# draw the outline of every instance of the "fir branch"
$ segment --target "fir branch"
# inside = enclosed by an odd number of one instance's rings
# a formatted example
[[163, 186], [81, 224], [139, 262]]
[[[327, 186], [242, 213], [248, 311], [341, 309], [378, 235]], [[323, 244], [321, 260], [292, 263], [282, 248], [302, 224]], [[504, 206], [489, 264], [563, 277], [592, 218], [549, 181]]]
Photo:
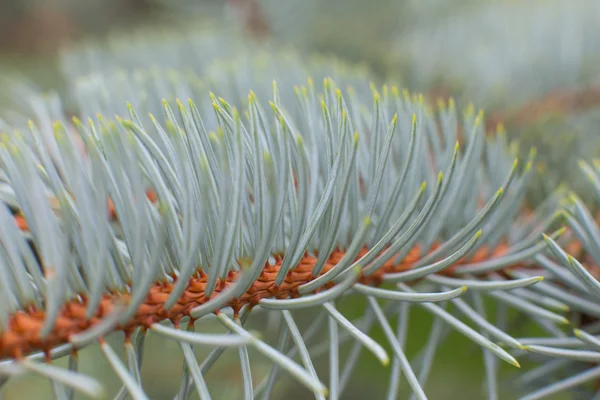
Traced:
[[[129, 338], [140, 329], [160, 332], [183, 344], [211, 344], [215, 347], [251, 345], [273, 360], [289, 360], [279, 364], [318, 395], [324, 388], [304, 358], [305, 370], [219, 312], [229, 307], [246, 319], [253, 308], [282, 310], [287, 313], [299, 307], [326, 308], [331, 320], [332, 362], [339, 342], [348, 335], [375, 350], [366, 333], [332, 309], [332, 302], [351, 291], [370, 297], [419, 304], [494, 354], [516, 365], [516, 360], [494, 343], [431, 302], [451, 300], [465, 291], [444, 288], [455, 280], [429, 278], [433, 272], [454, 276], [458, 265], [469, 265], [491, 258], [502, 268], [525, 263], [542, 250], [535, 240], [521, 241], [549, 217], [544, 213], [527, 223], [505, 223], [506, 215], [518, 215], [521, 182], [526, 182], [528, 168], [520, 173], [502, 138], [483, 141], [482, 116], [468, 109], [464, 115], [465, 153], [457, 146], [456, 109], [442, 105], [436, 117], [420, 97], [374, 88], [371, 113], [357, 97], [345, 95], [327, 78], [319, 95], [311, 83], [296, 90], [299, 111], [291, 114], [291, 97], [280, 95], [279, 85], [273, 86], [269, 114], [257, 95], [251, 92], [244, 114], [223, 99], [210, 95], [212, 113], [194, 103], [175, 103], [177, 115], [166, 100], [162, 105], [164, 118], [141, 119], [130, 105], [127, 119], [99, 117], [85, 125], [75, 119], [72, 130], [57, 122], [45, 137], [55, 150], [50, 156], [33, 123], [28, 131], [5, 137], [0, 153], [8, 191], [13, 193], [18, 207], [14, 218], [6, 205], [1, 211], [12, 227], [10, 239], [2, 234], [4, 281], [17, 283], [3, 288], [1, 357], [18, 361], [40, 349], [50, 358], [52, 349], [69, 343], [81, 346], [119, 330]], [[234, 335], [217, 336], [177, 330], [183, 320], [193, 321], [214, 312]], [[141, 396], [134, 360], [129, 369], [115, 360], [112, 350], [104, 344], [103, 350], [132, 396]], [[502, 282], [457, 281], [476, 290], [523, 290], [540, 278]], [[205, 391], [201, 370], [189, 359], [181, 393], [189, 396], [188, 381]], [[372, 287], [411, 271], [428, 271], [409, 278], [394, 290]], [[30, 241], [40, 261], [33, 265], [24, 263]], [[394, 341], [395, 356], [406, 373], [410, 367]], [[239, 350], [245, 378], [250, 379], [247, 352]], [[484, 319], [470, 315], [488, 332]], [[377, 320], [385, 325], [382, 312], [376, 307]], [[424, 396], [414, 376], [412, 388]], [[332, 392], [341, 386], [334, 374]], [[171, 320], [174, 329], [156, 324]], [[133, 360], [141, 356], [133, 347]]]

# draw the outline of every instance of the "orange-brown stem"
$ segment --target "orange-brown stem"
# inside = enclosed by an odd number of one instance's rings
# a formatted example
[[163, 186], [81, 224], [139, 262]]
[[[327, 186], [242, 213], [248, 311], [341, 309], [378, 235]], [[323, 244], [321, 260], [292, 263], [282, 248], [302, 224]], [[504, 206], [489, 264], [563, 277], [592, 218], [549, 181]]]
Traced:
[[[66, 303], [61, 309], [51, 332], [44, 339], [40, 335], [46, 316], [43, 310], [30, 309], [16, 312], [10, 316], [10, 325], [7, 331], [0, 333], [0, 359], [23, 357], [35, 351], [49, 352], [54, 347], [68, 343], [71, 336], [82, 332], [97, 324], [120, 304], [129, 300], [129, 294], [105, 293], [93, 318], [86, 318], [86, 308], [87, 300], [84, 296]], [[145, 300], [138, 308], [134, 316], [125, 324], [115, 327], [114, 331], [122, 331], [128, 334], [138, 327], [147, 328], [154, 323], [169, 320], [176, 323], [188, 315], [192, 309], [211, 300], [205, 294], [207, 276], [200, 270], [189, 281], [186, 289], [175, 305], [168, 310], [163, 307], [174, 287], [174, 283], [157, 282], [151, 286]], [[301, 261], [297, 267], [290, 270], [281, 286], [275, 286], [275, 279], [281, 266], [281, 258], [273, 265], [266, 265], [261, 274], [246, 293], [228, 303], [237, 313], [243, 306], [255, 307], [262, 298], [292, 298], [299, 297], [298, 287], [315, 279], [312, 272], [317, 259], [307, 255]], [[380, 285], [384, 274], [409, 270], [421, 256], [420, 248], [414, 248], [400, 264], [395, 265], [390, 261], [371, 276], [360, 276], [358, 282], [370, 285]], [[470, 260], [472, 262], [501, 255], [507, 248], [503, 245], [491, 251], [482, 247]], [[225, 280], [219, 281], [212, 297], [216, 296], [234, 282], [239, 273], [231, 271]], [[345, 254], [341, 251], [335, 251], [329, 258], [322, 272], [327, 272], [337, 264]], [[332, 282], [317, 290], [320, 291], [333, 287]], [[365, 248], [358, 256], [364, 255], [368, 249]], [[453, 267], [444, 272], [451, 275]]]

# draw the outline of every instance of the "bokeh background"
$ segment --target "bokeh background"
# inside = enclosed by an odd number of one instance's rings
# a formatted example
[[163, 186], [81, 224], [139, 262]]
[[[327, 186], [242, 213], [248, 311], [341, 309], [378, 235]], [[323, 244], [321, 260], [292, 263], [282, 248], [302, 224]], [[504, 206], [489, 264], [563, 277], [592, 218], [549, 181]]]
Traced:
[[[100, 56], [89, 66], [72, 65], [65, 67], [65, 54], [88, 43], [119, 41], [126, 43], [134, 37], [151, 41], [173, 32], [194, 30], [283, 46], [307, 55], [331, 55], [370, 71], [377, 82], [392, 81], [431, 99], [453, 97], [463, 106], [470, 102], [485, 109], [488, 127], [503, 123], [511, 136], [520, 141], [524, 153], [534, 144], [539, 150], [536, 183], [528, 196], [534, 205], [563, 182], [585, 193], [577, 160], [600, 157], [600, 2], [596, 0], [369, 0], [1, 0], [0, 5], [0, 115], [19, 101], [19, 94], [10, 88], [18, 80], [41, 90], [64, 90], [65, 70], [75, 74], [103, 68], [104, 59]], [[481, 352], [458, 335], [451, 334], [440, 353], [427, 388], [432, 399], [483, 399]], [[151, 336], [143, 372], [152, 399], [171, 399], [177, 387], [182, 361], [177, 345]], [[383, 399], [387, 389], [385, 371], [372, 357], [364, 356], [345, 398]], [[207, 377], [215, 398], [238, 399], [241, 376], [236, 363], [228, 363], [226, 356]], [[1, 393], [4, 399], [44, 399], [50, 384], [39, 379], [19, 378], [5, 386]], [[426, 342], [432, 319], [416, 308], [411, 312], [411, 326], [408, 342], [409, 356], [415, 356]], [[81, 354], [82, 370], [99, 374], [116, 391], [121, 385], [92, 346]], [[274, 399], [305, 399], [309, 393], [283, 377]], [[343, 306], [347, 316], [359, 316], [364, 305], [358, 300], [350, 300]], [[527, 337], [537, 328], [517, 319], [514, 325]], [[255, 324], [268, 324], [275, 336], [279, 321], [256, 317]], [[516, 371], [506, 367], [502, 379], [512, 380]], [[228, 50], [217, 45], [220, 58], [227, 59]], [[271, 366], [256, 365], [256, 377]], [[327, 371], [326, 355], [319, 369]]]

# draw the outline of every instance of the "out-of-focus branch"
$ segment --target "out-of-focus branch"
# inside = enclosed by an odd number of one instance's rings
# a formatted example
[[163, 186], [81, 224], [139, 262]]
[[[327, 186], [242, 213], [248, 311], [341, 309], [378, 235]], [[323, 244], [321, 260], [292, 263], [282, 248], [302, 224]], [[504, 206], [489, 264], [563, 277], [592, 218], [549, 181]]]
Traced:
[[19, 11], [10, 21], [10, 15], [6, 16], [7, 20], [0, 28], [0, 48], [6, 49], [12, 51], [47, 53], [54, 51], [59, 46], [75, 37], [78, 29], [74, 21], [67, 15], [52, 7], [42, 4], [38, 6]]
[[[581, 113], [596, 107], [600, 107], [600, 84], [593, 84], [581, 89], [565, 91], [565, 90], [549, 92], [542, 96], [532, 100], [516, 108], [492, 109], [486, 108], [486, 126], [488, 130], [494, 132], [499, 123], [509, 126], [519, 128], [541, 121], [547, 117], [559, 115], [567, 115]], [[428, 97], [434, 101], [440, 98], [445, 99], [452, 97], [454, 91], [444, 86], [440, 86], [428, 93]]]
[[243, 22], [246, 33], [248, 36], [258, 39], [262, 39], [271, 35], [271, 30], [266, 16], [257, 0], [227, 0], [227, 2], [232, 9], [238, 14], [239, 19]]
[[542, 97], [534, 100], [512, 111], [505, 110], [493, 112], [487, 120], [488, 127], [494, 127], [500, 122], [510, 125], [521, 127], [541, 120], [545, 117], [555, 115], [565, 115], [583, 112], [594, 107], [600, 106], [600, 85], [597, 84], [588, 86], [582, 89], [573, 91], [557, 91], [549, 93]]

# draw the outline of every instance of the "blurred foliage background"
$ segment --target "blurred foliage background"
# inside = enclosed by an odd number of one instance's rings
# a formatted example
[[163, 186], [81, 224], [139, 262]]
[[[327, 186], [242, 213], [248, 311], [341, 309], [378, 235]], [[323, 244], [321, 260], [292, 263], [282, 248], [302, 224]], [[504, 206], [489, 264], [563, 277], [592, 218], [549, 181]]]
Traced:
[[[404, 0], [79, 0], [2, 0], [0, 4], [0, 108], [19, 101], [10, 87], [13, 81], [26, 79], [33, 88], [63, 90], [64, 70], [76, 75], [77, 70], [65, 65], [64, 50], [88, 42], [122, 39], [160, 37], [163, 32], [187, 30], [212, 31], [218, 36], [229, 35], [286, 46], [308, 55], [313, 53], [332, 55], [371, 70], [375, 80], [400, 82], [401, 86], [424, 93], [430, 99], [453, 97], [464, 107], [469, 102], [485, 108], [489, 130], [503, 122], [509, 134], [521, 141], [525, 153], [533, 144], [539, 148], [538, 180], [529, 197], [534, 204], [563, 182], [583, 191], [577, 161], [581, 158], [591, 159], [600, 156], [600, 21], [600, 3], [596, 0]], [[450, 334], [427, 387], [432, 399], [482, 399], [481, 353], [460, 336]], [[182, 362], [175, 344], [157, 340], [151, 336], [156, 343], [147, 354], [143, 372], [153, 399], [172, 399]], [[387, 388], [382, 367], [371, 357], [365, 356], [346, 398], [384, 398]], [[230, 369], [224, 359], [207, 377], [217, 398], [239, 398], [240, 371]], [[40, 380], [18, 379], [3, 388], [3, 399], [45, 398], [50, 385]], [[413, 357], [426, 341], [432, 319], [414, 308], [408, 345]], [[99, 351], [93, 347], [82, 353], [82, 371], [107, 371], [106, 366], [95, 361], [94, 353]], [[280, 386], [274, 398], [306, 398], [307, 392], [291, 383]], [[365, 304], [351, 300], [346, 306], [347, 314], [359, 316]], [[276, 332], [278, 321], [256, 319], [255, 324], [268, 324]], [[116, 377], [104, 372], [106, 382], [118, 389]], [[532, 328], [525, 322], [521, 327], [524, 336], [530, 334]], [[513, 379], [515, 371], [507, 368], [506, 379]], [[323, 356], [324, 370], [328, 361]], [[99, 57], [94, 63], [106, 61]]]

